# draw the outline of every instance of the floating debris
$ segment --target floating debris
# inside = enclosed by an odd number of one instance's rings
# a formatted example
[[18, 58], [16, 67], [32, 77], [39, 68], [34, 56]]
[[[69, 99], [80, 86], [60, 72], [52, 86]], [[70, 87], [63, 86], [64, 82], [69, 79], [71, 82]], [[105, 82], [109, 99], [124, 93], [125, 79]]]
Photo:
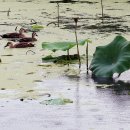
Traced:
[[23, 97], [21, 100], [20, 98], [20, 101], [24, 101]]
[[30, 72], [25, 75], [35, 74], [34, 73], [34, 72]]
[[5, 88], [1, 88], [1, 90], [5, 90]]
[[41, 102], [40, 103], [44, 105], [65, 105], [69, 103], [73, 103], [73, 101], [69, 99], [56, 98], [56, 99], [45, 100]]
[[44, 82], [41, 80], [35, 80], [32, 82]]

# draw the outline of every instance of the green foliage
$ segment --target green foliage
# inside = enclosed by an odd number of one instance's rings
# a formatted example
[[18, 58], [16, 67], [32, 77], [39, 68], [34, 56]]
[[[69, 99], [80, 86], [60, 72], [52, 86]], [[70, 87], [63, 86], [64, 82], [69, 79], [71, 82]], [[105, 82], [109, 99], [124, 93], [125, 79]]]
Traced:
[[130, 42], [125, 39], [124, 37], [120, 36], [116, 36], [114, 40], [109, 44], [105, 46], [101, 46], [97, 47], [93, 57], [93, 59], [91, 63], [90, 68], [92, 71], [93, 75], [95, 75], [97, 77], [107, 78], [111, 78], [115, 72], [120, 73], [121, 73], [129, 69], [130, 69]]
[[[59, 50], [64, 51], [68, 50], [72, 48], [78, 44], [75, 42], [71, 42], [67, 41], [69, 42], [54, 42], [52, 43], [48, 42], [44, 42], [42, 43], [42, 47], [43, 49], [47, 49], [53, 51], [54, 52]], [[79, 41], [79, 45], [83, 46], [86, 42], [92, 42], [90, 40], [86, 39], [85, 40]]]
[[65, 105], [69, 103], [73, 103], [73, 101], [69, 99], [57, 98], [55, 99], [45, 100], [41, 102], [41, 104], [48, 105]]
[[39, 31], [45, 28], [41, 25], [40, 25], [35, 24], [31, 26], [32, 30], [37, 31]]

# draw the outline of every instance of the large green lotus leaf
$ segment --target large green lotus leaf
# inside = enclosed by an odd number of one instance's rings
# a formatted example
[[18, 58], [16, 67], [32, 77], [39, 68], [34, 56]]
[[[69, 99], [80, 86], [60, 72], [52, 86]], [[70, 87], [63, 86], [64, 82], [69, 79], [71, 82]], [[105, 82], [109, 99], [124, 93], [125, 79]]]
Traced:
[[[60, 50], [65, 51], [70, 49], [76, 45], [77, 45], [76, 42], [52, 42], [54, 43], [47, 42], [43, 42], [42, 44], [42, 48], [45, 49], [46, 49], [50, 50], [54, 52]], [[81, 41], [80, 40], [79, 45], [83, 46], [86, 42], [89, 42], [88, 39], [86, 39]]]
[[90, 65], [90, 69], [95, 77], [107, 78], [111, 78], [115, 72], [120, 73], [121, 73], [129, 69], [130, 67], [130, 42], [125, 39], [124, 37], [120, 36], [116, 36], [114, 40], [109, 44], [104, 46], [101, 46], [97, 47], [93, 57], [93, 59]]

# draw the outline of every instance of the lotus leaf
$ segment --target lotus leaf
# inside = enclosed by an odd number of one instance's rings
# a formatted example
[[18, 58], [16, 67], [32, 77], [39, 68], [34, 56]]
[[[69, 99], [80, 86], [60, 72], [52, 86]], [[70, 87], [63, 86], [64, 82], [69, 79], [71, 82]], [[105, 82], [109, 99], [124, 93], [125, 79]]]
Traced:
[[37, 32], [45, 28], [43, 27], [45, 26], [34, 24], [32, 25], [23, 25], [23, 27], [28, 29], [28, 31], [35, 32], [33, 31]]
[[35, 24], [30, 27], [34, 30], [39, 30], [39, 31], [43, 29], [44, 27], [41, 25], [39, 25]]
[[56, 99], [45, 100], [41, 102], [41, 104], [48, 105], [66, 105], [68, 103], [73, 103], [73, 101], [69, 99], [56, 98]]
[[[77, 45], [77, 43], [75, 42], [52, 42], [54, 43], [47, 42], [43, 42], [42, 44], [42, 48], [45, 49], [46, 49], [50, 50], [54, 52], [60, 50], [64, 51], [68, 50]], [[85, 40], [79, 41], [79, 45], [83, 46], [86, 42], [90, 42], [90, 40], [86, 39]]]
[[90, 65], [90, 70], [91, 70], [94, 77], [101, 78], [110, 78], [112, 77], [114, 73], [121, 73], [129, 69], [130, 69], [130, 42], [125, 39], [124, 37], [119, 35], [120, 36], [116, 36], [114, 40], [109, 44], [104, 46], [101, 46], [97, 47], [95, 53], [94, 53], [92, 61]]

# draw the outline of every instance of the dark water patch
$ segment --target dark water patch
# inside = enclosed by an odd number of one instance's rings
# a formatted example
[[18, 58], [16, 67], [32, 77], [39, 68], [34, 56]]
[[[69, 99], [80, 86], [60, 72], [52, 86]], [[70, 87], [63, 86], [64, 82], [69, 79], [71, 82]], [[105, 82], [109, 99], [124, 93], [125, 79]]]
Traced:
[[14, 56], [12, 54], [8, 54], [6, 55], [0, 55], [3, 56]]
[[50, 3], [82, 3], [93, 4], [100, 3], [98, 2], [85, 1], [71, 1], [67, 0], [63, 0], [61, 1], [50, 1]]
[[125, 15], [125, 17], [130, 17], [130, 15]]
[[100, 84], [109, 84], [109, 85], [114, 83], [114, 82], [113, 78], [109, 78], [97, 77], [94, 75], [92, 75], [92, 79], [93, 79], [95, 83]]
[[19, 0], [16, 2], [26, 3], [30, 3], [34, 1], [35, 0], [29, 0], [25, 1]]
[[98, 77], [100, 78], [96, 77], [92, 76], [94, 77], [92, 77], [96, 85], [96, 88], [99, 89], [107, 89], [105, 88], [112, 90], [112, 93], [118, 95], [130, 95], [130, 83], [125, 83], [122, 81], [115, 82], [112, 78], [104, 78]]
[[98, 2], [85, 1], [79, 1], [79, 3], [83, 3], [92, 4], [100, 3]]
[[[122, 25], [126, 22], [128, 22], [121, 17], [111, 17], [107, 15], [105, 15], [104, 18], [103, 23], [98, 21], [98, 23], [92, 25], [86, 24], [82, 25], [82, 29], [87, 30], [85, 29], [89, 29], [97, 31], [101, 33], [108, 32], [108, 33], [115, 32], [129, 32], [130, 30], [130, 28], [128, 26]], [[96, 20], [99, 20], [100, 19], [101, 21], [101, 17], [100, 17]]]
[[[124, 22], [128, 22], [122, 18], [124, 17], [112, 17], [108, 15], [104, 15], [104, 19], [102, 24], [102, 22], [99, 23], [99, 19], [101, 21], [102, 18], [100, 17], [96, 17], [98, 18], [90, 16], [87, 18], [82, 16], [85, 16], [83, 15], [79, 15], [79, 20], [77, 29], [82, 28], [83, 30], [90, 29], [95, 31], [93, 32], [97, 31], [102, 33], [103, 31], [103, 33], [106, 32], [128, 32], [130, 29], [128, 26], [124, 26], [124, 24], [123, 26]], [[74, 18], [68, 18], [64, 16], [60, 16], [60, 24], [64, 25], [60, 28], [63, 29], [75, 29], [75, 25], [73, 19]], [[91, 22], [88, 20], [93, 20], [98, 22], [94, 24], [93, 25], [89, 24]], [[84, 24], [81, 24], [82, 23]]]
[[123, 32], [128, 32], [130, 29], [129, 30], [128, 26], [123, 26], [123, 25], [116, 23], [112, 23], [114, 24], [103, 24], [89, 25], [91, 26], [87, 25], [85, 25], [84, 24], [83, 29], [92, 29], [96, 30], [100, 32], [116, 32], [114, 31]]
[[111, 8], [113, 9], [105, 9], [108, 10], [124, 10], [122, 9], [117, 9]]
[[12, 23], [8, 23], [4, 22], [5, 23], [0, 23], [0, 25], [12, 26], [13, 24]]
[[66, 0], [63, 0], [61, 1], [50, 1], [50, 3], [74, 3], [79, 1]]
[[111, 86], [110, 87], [113, 91], [114, 94], [121, 95], [129, 95], [130, 89], [130, 84], [119, 81], [119, 82], [114, 84]]
[[66, 8], [66, 11], [72, 11], [72, 9], [68, 8]]
[[[65, 26], [60, 29], [72, 29], [70, 30], [75, 29], [75, 25], [73, 24], [69, 24], [71, 25], [63, 25]], [[77, 29], [81, 28], [79, 27], [81, 26], [77, 26]]]
[[130, 3], [130, 0], [126, 2], [126, 3]]

